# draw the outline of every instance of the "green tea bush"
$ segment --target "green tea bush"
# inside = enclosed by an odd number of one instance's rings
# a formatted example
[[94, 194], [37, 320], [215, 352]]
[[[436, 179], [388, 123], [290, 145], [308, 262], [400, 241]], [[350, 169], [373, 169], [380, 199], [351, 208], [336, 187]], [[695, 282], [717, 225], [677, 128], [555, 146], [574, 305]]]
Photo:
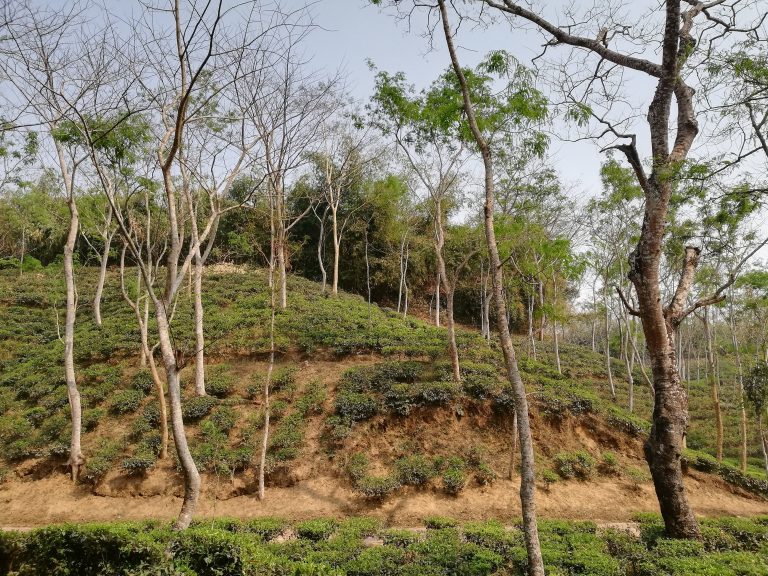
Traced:
[[142, 392], [146, 395], [151, 393], [155, 387], [154, 381], [151, 373], [149, 369], [144, 368], [135, 373], [131, 381], [132, 388], [133, 388]]
[[518, 530], [507, 530], [504, 525], [497, 521], [492, 520], [483, 522], [474, 522], [466, 524], [462, 529], [462, 534], [467, 541], [502, 555], [508, 555], [512, 548], [523, 544], [522, 533]]
[[392, 546], [400, 548], [405, 548], [421, 540], [420, 535], [416, 532], [410, 530], [398, 529], [393, 528], [383, 531], [381, 535], [384, 545], [388, 546]]
[[288, 526], [287, 522], [283, 520], [274, 518], [256, 518], [251, 520], [242, 521], [239, 527], [240, 531], [255, 535], [263, 542], [267, 542], [272, 540], [283, 533]]
[[400, 481], [395, 476], [370, 476], [366, 475], [354, 483], [354, 490], [367, 498], [375, 500], [382, 499], [397, 491], [401, 485]]
[[424, 524], [426, 528], [438, 530], [448, 528], [454, 528], [458, 526], [458, 521], [454, 519], [449, 517], [439, 516], [431, 516], [424, 518]]
[[211, 367], [208, 371], [205, 381], [205, 389], [206, 393], [218, 398], [224, 398], [230, 394], [234, 386], [233, 377], [228, 372], [229, 366], [225, 364]]
[[213, 407], [217, 405], [217, 400], [210, 396], [193, 396], [183, 400], [182, 405], [182, 414], [185, 421], [190, 422], [196, 421], [201, 419], [209, 414]]
[[601, 474], [610, 475], [614, 475], [618, 473], [619, 469], [619, 462], [615, 454], [607, 451], [602, 453], [600, 462], [598, 466], [598, 469]]
[[405, 485], [419, 486], [426, 483], [435, 476], [436, 472], [432, 463], [421, 454], [416, 454], [412, 456], [408, 456], [398, 459], [395, 464], [399, 481]]
[[336, 531], [338, 524], [337, 520], [330, 518], [318, 518], [301, 522], [295, 526], [296, 535], [300, 538], [316, 542], [322, 540], [326, 540]]
[[428, 405], [445, 405], [450, 403], [460, 396], [461, 389], [458, 383], [451, 381], [438, 381], [436, 382], [423, 382], [418, 384], [417, 388], [417, 392], [421, 400]]
[[352, 421], [361, 421], [372, 417], [378, 412], [378, 406], [375, 398], [370, 395], [365, 393], [361, 393], [340, 391], [336, 398], [335, 405], [336, 413], [342, 417]]
[[351, 456], [346, 464], [345, 469], [353, 481], [353, 482], [357, 482], [366, 476], [370, 465], [368, 457], [362, 453], [356, 453]]
[[234, 428], [237, 422], [237, 414], [232, 406], [226, 406], [222, 405], [217, 407], [208, 417], [215, 424], [217, 428], [224, 432], [228, 432]]
[[91, 431], [95, 429], [104, 417], [105, 411], [100, 408], [90, 408], [82, 411], [82, 426], [85, 431]]
[[491, 467], [490, 465], [482, 461], [479, 465], [477, 465], [474, 473], [477, 483], [481, 485], [490, 485], [498, 479], [498, 475], [496, 473]]
[[84, 481], [93, 484], [97, 484], [112, 467], [116, 462], [123, 448], [121, 443], [115, 440], [104, 439], [99, 442], [96, 448], [86, 462], [82, 477]]
[[578, 478], [584, 480], [592, 476], [595, 460], [591, 455], [584, 451], [569, 452], [558, 453], [554, 458], [555, 469], [560, 476], [565, 479]]
[[560, 477], [557, 473], [548, 469], [544, 469], [546, 470], [541, 471], [540, 476], [541, 481], [543, 482], [546, 490], [550, 489], [551, 485], [559, 481]]
[[114, 414], [123, 414], [135, 412], [139, 407], [144, 397], [144, 393], [140, 390], [132, 389], [128, 389], [119, 391], [113, 395], [109, 405], [109, 411]]
[[295, 379], [298, 372], [298, 368], [294, 366], [287, 366], [285, 367], [279, 368], [273, 371], [271, 383], [271, 389], [276, 392], [279, 391], [292, 392], [295, 387]]
[[322, 413], [324, 404], [327, 399], [327, 390], [324, 384], [319, 381], [311, 381], [306, 387], [303, 394], [294, 402], [295, 409], [304, 416], [312, 413], [317, 414]]

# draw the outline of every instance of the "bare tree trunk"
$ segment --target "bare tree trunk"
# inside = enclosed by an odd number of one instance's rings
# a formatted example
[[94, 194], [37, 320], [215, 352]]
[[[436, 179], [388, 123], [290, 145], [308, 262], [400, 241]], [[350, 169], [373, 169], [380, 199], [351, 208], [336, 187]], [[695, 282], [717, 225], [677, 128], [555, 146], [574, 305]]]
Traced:
[[195, 394], [198, 396], [206, 396], [205, 381], [205, 346], [204, 323], [204, 313], [202, 301], [202, 286], [203, 270], [204, 264], [199, 244], [194, 257], [194, 264], [193, 268], [194, 278], [194, 286], [193, 290], [194, 304], [195, 348]]
[[179, 376], [179, 371], [170, 333], [170, 328], [166, 310], [171, 304], [164, 299], [160, 306], [156, 306], [156, 317], [161, 353], [166, 374], [170, 403], [174, 443], [184, 476], [184, 496], [181, 510], [173, 526], [174, 530], [182, 530], [187, 528], [191, 523], [200, 493], [201, 479], [187, 442], [182, 413], [181, 394]]
[[[265, 496], [265, 474], [266, 462], [269, 440], [271, 410], [270, 409], [270, 386], [274, 367], [275, 351], [274, 335], [275, 315], [275, 292], [273, 287], [270, 291], [270, 353], [268, 369], [263, 389], [264, 427], [262, 438], [259, 466], [258, 487], [258, 496], [259, 500], [263, 500]], [[270, 261], [270, 277], [274, 272], [274, 261]]]
[[450, 282], [447, 275], [443, 253], [444, 242], [445, 240], [442, 222], [441, 204], [438, 199], [435, 203], [435, 249], [438, 271], [438, 300], [436, 318], [439, 319], [439, 287], [442, 283], [446, 299], [446, 321], [448, 336], [448, 342], [449, 354], [451, 361], [453, 380], [456, 382], [461, 382], [461, 376], [453, 313], [453, 287]]
[[711, 326], [709, 320], [709, 310], [705, 308], [702, 320], [705, 331], [707, 363], [708, 367], [707, 376], [709, 383], [715, 418], [716, 432], [716, 457], [718, 461], [722, 461], [723, 455], [723, 422], [721, 404], [719, 398], [719, 384], [716, 369], [713, 345], [713, 336]]
[[605, 313], [604, 317], [605, 339], [605, 350], [604, 348], [606, 370], [611, 394], [613, 400], [616, 401], [616, 390], [612, 372], [610, 348], [610, 326], [609, 303], [608, 301], [607, 286], [604, 290], [604, 301]]
[[519, 371], [507, 321], [507, 312], [503, 292], [503, 271], [495, 235], [494, 222], [494, 211], [495, 207], [493, 165], [490, 147], [479, 129], [466, 80], [457, 57], [449, 24], [445, 0], [438, 0], [445, 37], [453, 68], [461, 87], [464, 107], [474, 140], [477, 144], [483, 160], [485, 197], [484, 212], [485, 229], [492, 273], [493, 292], [496, 307], [498, 330], [507, 370], [508, 379], [512, 385], [518, 426], [518, 432], [521, 450], [521, 480], [520, 495], [523, 518], [524, 535], [528, 560], [528, 572], [530, 576], [544, 576], [544, 566], [539, 542], [535, 501], [535, 466], [533, 444], [530, 426], [526, 390]]
[[508, 478], [510, 480], [512, 480], [514, 476], [516, 455], [517, 451], [518, 438], [517, 421], [517, 413], [513, 413], [512, 428], [512, 445], [510, 451], [510, 464]]
[[435, 326], [440, 328], [440, 294], [441, 278], [439, 272], [438, 272], [435, 285]]
[[409, 247], [407, 244], [406, 247], [405, 264], [403, 274], [404, 298], [403, 318], [407, 317], [408, 308], [408, 304], [409, 290], [407, 282], [407, 271], [409, 259]]
[[85, 462], [81, 447], [82, 414], [81, 399], [76, 380], [74, 365], [74, 331], [76, 318], [77, 294], [75, 285], [73, 256], [79, 228], [79, 215], [74, 196], [74, 191], [70, 189], [67, 203], [70, 211], [70, 218], [69, 229], [66, 242], [64, 246], [64, 269], [66, 289], [66, 315], [65, 319], [64, 352], [65, 375], [71, 418], [71, 432], [69, 458], [67, 464], [70, 469], [73, 483], [78, 480], [81, 467]]
[[768, 435], [763, 427], [763, 414], [761, 410], [757, 417], [757, 423], [762, 453], [763, 455], [764, 469], [766, 473], [766, 476], [768, 476]]
[[104, 245], [100, 261], [100, 267], [93, 304], [94, 319], [97, 326], [102, 327], [101, 307], [102, 295], [106, 277], [108, 260], [112, 241], [115, 231], [109, 231], [111, 225], [112, 217], [112, 208], [110, 206], [105, 227], [105, 234], [103, 235]]
[[731, 288], [729, 298], [729, 325], [734, 353], [736, 358], [740, 414], [740, 470], [745, 473], [747, 469], [747, 459], [748, 455], [747, 438], [747, 418], [744, 395], [743, 367], [739, 345], [736, 332], [733, 304], [733, 292]]
[[553, 329], [553, 341], [556, 364], [556, 366], [559, 374], [562, 374], [561, 362], [559, 348], [559, 339], [557, 331], [557, 321], [553, 319], [552, 321]]
[[332, 286], [332, 293], [337, 296], [338, 293], [339, 266], [340, 258], [340, 240], [338, 228], [337, 212], [332, 206], [331, 210], [332, 226], [332, 235], [334, 250], [334, 252]]
[[530, 347], [530, 353], [535, 361], [537, 357], [536, 341], [534, 335], [533, 325], [534, 297], [532, 293], [529, 296], [527, 309], [528, 313], [528, 336]]
[[325, 294], [327, 282], [327, 272], [324, 264], [323, 251], [325, 236], [325, 218], [328, 210], [327, 206], [322, 216], [323, 217], [318, 217], [320, 224], [319, 234], [317, 246], [317, 253], [318, 263], [322, 276], [321, 293]]

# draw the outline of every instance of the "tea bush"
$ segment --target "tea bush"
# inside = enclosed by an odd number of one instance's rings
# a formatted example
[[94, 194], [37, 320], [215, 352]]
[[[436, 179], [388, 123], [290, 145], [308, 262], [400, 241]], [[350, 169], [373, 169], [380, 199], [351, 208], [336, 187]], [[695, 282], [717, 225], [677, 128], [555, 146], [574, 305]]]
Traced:
[[592, 476], [595, 460], [591, 455], [584, 451], [570, 452], [572, 453], [564, 452], [558, 453], [554, 458], [555, 469], [562, 478], [567, 479], [578, 478], [584, 480]]
[[399, 481], [405, 485], [410, 485], [419, 486], [424, 484], [434, 477], [436, 472], [432, 463], [422, 455], [416, 454], [412, 456], [408, 456], [398, 459], [395, 463]]
[[123, 414], [135, 412], [139, 407], [144, 397], [144, 392], [136, 389], [129, 389], [125, 390], [122, 390], [113, 395], [109, 405], [109, 411], [114, 414]]
[[217, 400], [210, 396], [192, 396], [182, 401], [182, 414], [185, 422], [193, 422], [201, 419], [208, 415], [213, 408], [213, 407], [217, 405]]

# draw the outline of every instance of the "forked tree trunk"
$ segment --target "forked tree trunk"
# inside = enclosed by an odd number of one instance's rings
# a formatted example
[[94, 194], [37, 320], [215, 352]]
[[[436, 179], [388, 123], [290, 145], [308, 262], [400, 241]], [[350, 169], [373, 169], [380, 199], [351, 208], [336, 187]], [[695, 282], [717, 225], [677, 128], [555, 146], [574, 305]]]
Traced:
[[74, 331], [76, 318], [77, 296], [75, 283], [73, 255], [79, 227], [79, 215], [74, 196], [74, 191], [70, 189], [67, 203], [70, 214], [69, 230], [64, 248], [64, 269], [66, 289], [66, 308], [64, 342], [64, 353], [65, 375], [71, 418], [71, 432], [69, 458], [67, 464], [70, 469], [72, 481], [77, 482], [82, 465], [85, 461], [81, 447], [82, 412], [80, 395], [77, 385], [74, 366]]
[[503, 292], [503, 271], [496, 241], [494, 225], [494, 212], [495, 208], [493, 163], [489, 146], [478, 126], [466, 79], [457, 57], [449, 24], [445, 0], [438, 0], [443, 29], [453, 68], [459, 80], [463, 98], [464, 108], [473, 137], [481, 153], [484, 169], [484, 188], [485, 192], [484, 219], [486, 238], [490, 259], [490, 263], [499, 337], [505, 360], [508, 378], [512, 386], [518, 426], [518, 431], [521, 453], [521, 480], [520, 495], [523, 517], [523, 524], [528, 562], [528, 571], [530, 576], [544, 576], [544, 567], [539, 541], [535, 501], [535, 468], [533, 442], [531, 433], [526, 392], [518, 367], [507, 320], [507, 312]]

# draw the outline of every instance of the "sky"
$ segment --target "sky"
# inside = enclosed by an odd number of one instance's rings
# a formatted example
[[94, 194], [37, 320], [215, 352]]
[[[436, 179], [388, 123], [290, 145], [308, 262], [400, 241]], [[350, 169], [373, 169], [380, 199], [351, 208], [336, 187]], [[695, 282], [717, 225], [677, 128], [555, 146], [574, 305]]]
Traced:
[[[441, 36], [432, 49], [424, 36], [424, 20], [415, 20], [409, 32], [407, 23], [396, 18], [391, 10], [382, 10], [369, 4], [366, 0], [319, 0], [311, 8], [320, 29], [308, 40], [314, 65], [330, 71], [341, 68], [346, 74], [348, 87], [355, 98], [365, 102], [373, 91], [374, 73], [368, 67], [368, 60], [372, 61], [378, 69], [393, 72], [402, 71], [417, 88], [425, 87], [451, 64]], [[529, 61], [540, 48], [541, 40], [537, 34], [511, 33], [506, 25], [502, 24], [481, 30], [473, 30], [468, 26], [461, 29], [458, 39], [459, 55], [463, 66], [473, 66], [492, 50], [505, 49], [524, 62]], [[596, 145], [590, 142], [573, 143], [560, 141], [555, 138], [549, 151], [566, 186], [578, 195], [600, 193], [599, 169], [603, 156]], [[298, 1], [289, 0], [289, 5]]]

